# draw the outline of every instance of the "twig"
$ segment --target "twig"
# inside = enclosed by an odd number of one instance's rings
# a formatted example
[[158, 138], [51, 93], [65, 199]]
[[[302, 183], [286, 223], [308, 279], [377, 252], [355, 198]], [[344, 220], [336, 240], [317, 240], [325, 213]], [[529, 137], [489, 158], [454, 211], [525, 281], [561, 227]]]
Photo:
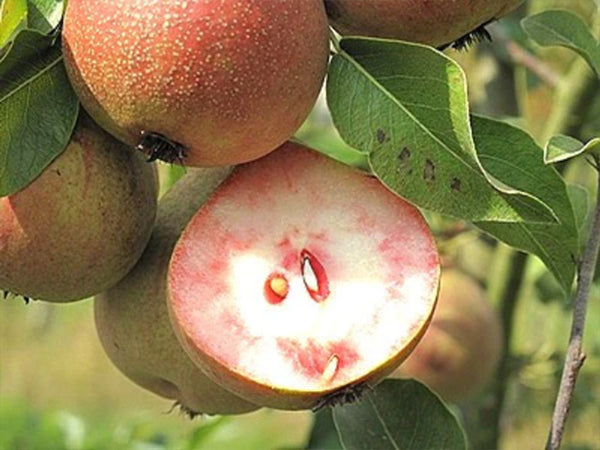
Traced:
[[505, 47], [513, 62], [524, 67], [541, 79], [544, 83], [552, 88], [556, 87], [560, 80], [559, 75], [547, 64], [529, 52], [513, 41], [507, 40], [505, 43]]
[[[555, 450], [560, 447], [567, 417], [570, 407], [577, 378], [580, 369], [585, 359], [585, 355], [582, 351], [582, 344], [587, 308], [588, 299], [600, 248], [600, 171], [598, 177], [598, 191], [593, 224], [590, 233], [581, 261], [578, 267], [577, 286], [574, 301], [573, 318], [569, 342], [558, 394], [552, 419], [551, 427], [546, 445], [546, 450]], [[600, 157], [596, 156], [596, 163], [600, 165]]]

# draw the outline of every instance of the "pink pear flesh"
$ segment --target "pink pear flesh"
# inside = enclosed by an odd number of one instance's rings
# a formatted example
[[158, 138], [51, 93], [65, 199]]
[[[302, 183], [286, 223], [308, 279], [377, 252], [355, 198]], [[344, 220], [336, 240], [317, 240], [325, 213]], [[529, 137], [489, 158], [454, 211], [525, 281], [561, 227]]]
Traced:
[[429, 322], [436, 300], [440, 270], [437, 250], [429, 228], [417, 209], [389, 191], [376, 180], [299, 145], [288, 143], [266, 157], [239, 167], [220, 187], [189, 223], [177, 244], [170, 263], [168, 287], [171, 322], [180, 340], [191, 358], [221, 385], [256, 404], [283, 409], [300, 409], [318, 406], [326, 398], [360, 385], [373, 384], [396, 368], [419, 340]]

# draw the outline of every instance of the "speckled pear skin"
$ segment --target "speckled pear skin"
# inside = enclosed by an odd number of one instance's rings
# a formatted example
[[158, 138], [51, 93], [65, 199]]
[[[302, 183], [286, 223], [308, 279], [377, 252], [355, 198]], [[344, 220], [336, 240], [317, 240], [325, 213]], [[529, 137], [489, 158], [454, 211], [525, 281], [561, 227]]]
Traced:
[[276, 0], [71, 0], [67, 8], [62, 37], [67, 73], [86, 110], [108, 131], [130, 145], [139, 145], [142, 132], [157, 133], [184, 147], [183, 157], [173, 159], [188, 166], [210, 166], [234, 164], [258, 158], [273, 150], [292, 135], [308, 115], [319, 93], [326, 70], [329, 51], [327, 18], [322, 0], [281, 1]]
[[54, 302], [67, 302], [89, 297], [114, 285], [134, 266], [149, 239], [156, 212], [157, 179], [153, 167], [145, 162], [143, 157], [102, 130], [87, 117], [82, 116], [66, 149], [34, 180], [22, 190], [12, 195], [0, 198], [0, 289], [26, 297]]
[[437, 47], [451, 43], [489, 21], [502, 17], [521, 4], [523, 0], [367, 0], [324, 0], [331, 25], [342, 35], [358, 35], [403, 40], [422, 43]]
[[159, 206], [157, 222], [146, 250], [136, 266], [119, 284], [95, 298], [95, 318], [98, 335], [108, 356], [120, 371], [137, 384], [163, 397], [176, 400], [183, 410], [192, 416], [200, 413], [213, 414], [238, 414], [255, 410], [260, 407], [243, 400], [209, 380], [191, 361], [180, 346], [170, 325], [166, 301], [166, 280], [168, 264], [172, 250], [182, 230], [191, 217], [229, 172], [227, 168], [190, 170], [162, 199]]

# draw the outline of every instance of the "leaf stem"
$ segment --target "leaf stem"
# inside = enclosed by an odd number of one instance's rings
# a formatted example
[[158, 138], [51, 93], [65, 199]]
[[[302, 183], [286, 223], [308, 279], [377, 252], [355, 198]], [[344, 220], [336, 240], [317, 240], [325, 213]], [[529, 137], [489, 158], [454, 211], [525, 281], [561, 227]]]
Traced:
[[[577, 284], [574, 300], [574, 306], [572, 326], [558, 394], [556, 401], [550, 430], [546, 446], [546, 450], [555, 450], [560, 447], [567, 417], [570, 407], [578, 374], [585, 359], [585, 355], [582, 350], [582, 343], [589, 295], [600, 248], [600, 170], [598, 176], [598, 188], [596, 204], [593, 222], [589, 237], [581, 260], [578, 267]], [[600, 157], [595, 156], [596, 164], [600, 165]]]

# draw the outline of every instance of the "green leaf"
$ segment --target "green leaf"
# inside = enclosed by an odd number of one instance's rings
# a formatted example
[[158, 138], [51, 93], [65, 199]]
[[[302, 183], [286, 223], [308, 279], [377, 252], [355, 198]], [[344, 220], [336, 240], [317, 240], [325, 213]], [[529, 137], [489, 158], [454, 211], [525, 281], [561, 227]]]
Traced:
[[10, 46], [7, 54], [0, 59], [0, 151], [0, 196], [6, 196], [23, 188], [39, 175], [52, 160], [63, 151], [69, 140], [75, 124], [78, 112], [78, 100], [67, 78], [62, 61], [60, 45], [55, 39], [29, 30], [23, 30]]
[[583, 20], [576, 15], [568, 11], [558, 10], [550, 10], [523, 19], [522, 26], [529, 36], [541, 46], [562, 46], [572, 49], [584, 58], [596, 72], [600, 76], [600, 48], [597, 41]]
[[315, 418], [309, 441], [305, 450], [321, 450], [325, 449], [330, 450], [341, 450], [342, 448], [333, 419], [332, 408], [323, 408], [315, 414]]
[[456, 418], [437, 396], [423, 385], [413, 380], [389, 380], [380, 383], [372, 392], [366, 393], [360, 401], [333, 409], [334, 420], [344, 449], [412, 450], [435, 449], [466, 449], [466, 441], [464, 433]]
[[27, 17], [27, 7], [26, 0], [2, 0], [0, 4], [0, 50], [14, 37], [16, 33], [26, 25]]
[[46, 35], [56, 29], [62, 18], [65, 5], [65, 0], [27, 0], [28, 14], [28, 27]]
[[526, 189], [545, 201], [558, 216], [560, 223], [548, 224], [486, 222], [475, 222], [478, 227], [510, 245], [538, 256], [544, 263], [557, 280], [565, 292], [569, 291], [575, 272], [574, 258], [578, 255], [578, 232], [573, 210], [564, 180], [552, 166], [543, 165], [543, 151], [528, 134], [521, 130], [505, 123], [481, 117], [473, 116], [472, 121], [475, 142], [483, 165], [493, 174], [501, 176], [518, 188]]
[[600, 152], [600, 138], [596, 138], [592, 139], [586, 143], [583, 143], [572, 137], [564, 135], [556, 135], [549, 140], [544, 149], [544, 162], [547, 164], [552, 164], [568, 160], [587, 152]]
[[328, 132], [323, 133], [312, 133], [299, 136], [301, 142], [326, 156], [351, 167], [370, 173], [371, 169], [369, 165], [368, 154], [352, 148], [337, 136], [333, 136]]
[[452, 216], [469, 220], [553, 222], [556, 218], [550, 209], [527, 192], [516, 190], [484, 171], [477, 156], [472, 139], [469, 121], [465, 76], [461, 68], [453, 61], [434, 49], [422, 45], [374, 39], [347, 38], [340, 41], [342, 51], [333, 57], [327, 83], [327, 98], [334, 122], [342, 138], [352, 147], [368, 153], [372, 171], [388, 188], [418, 206]]

